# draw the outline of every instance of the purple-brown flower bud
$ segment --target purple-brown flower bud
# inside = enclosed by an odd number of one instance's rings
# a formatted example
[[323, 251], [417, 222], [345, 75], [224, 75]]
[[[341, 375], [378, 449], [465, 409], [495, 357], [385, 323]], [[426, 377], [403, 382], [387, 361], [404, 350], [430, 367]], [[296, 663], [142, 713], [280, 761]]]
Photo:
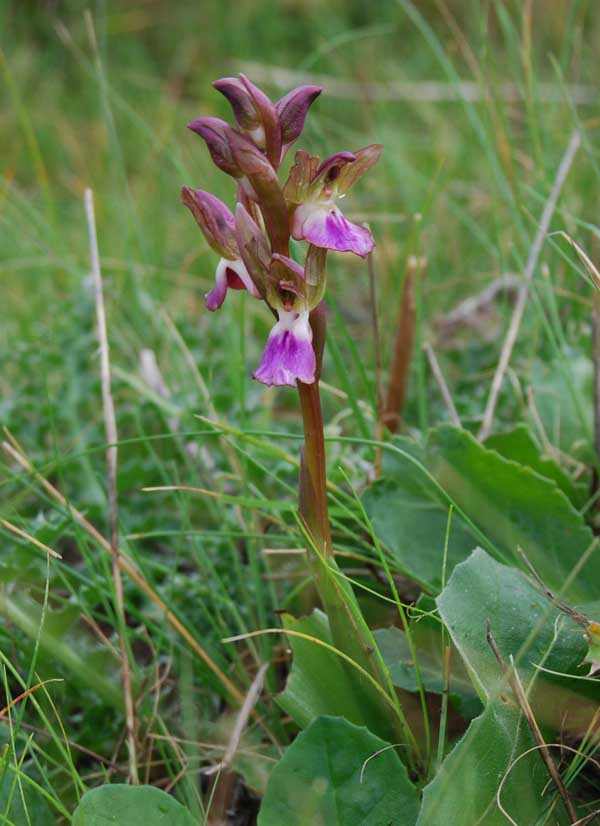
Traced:
[[237, 245], [234, 234], [235, 222], [233, 215], [226, 205], [210, 193], [200, 190], [195, 190], [184, 185], [181, 189], [181, 200], [189, 208], [211, 248], [222, 257], [231, 260], [239, 258]]
[[270, 162], [251, 140], [230, 129], [230, 144], [235, 161], [241, 171], [247, 178], [255, 193], [263, 215], [267, 232], [274, 251], [283, 251], [287, 250], [289, 235], [289, 222], [287, 206], [276, 172]]
[[308, 111], [313, 102], [322, 93], [322, 88], [318, 86], [304, 85], [295, 88], [277, 102], [275, 106], [280, 119], [282, 146], [282, 157], [290, 146], [301, 134]]
[[244, 133], [257, 147], [265, 152], [268, 158], [275, 167], [279, 165], [281, 154], [281, 130], [278, 113], [273, 103], [260, 89], [249, 81], [243, 74], [238, 78], [224, 78], [214, 82], [213, 86], [227, 98], [231, 105], [237, 122], [240, 128]]
[[227, 98], [233, 110], [234, 115], [240, 128], [246, 132], [252, 132], [261, 126], [261, 119], [256, 106], [246, 87], [239, 78], [231, 77], [227, 77], [214, 81], [212, 85]]
[[238, 202], [235, 218], [235, 235], [239, 253], [244, 264], [258, 290], [264, 297], [266, 288], [266, 281], [271, 259], [271, 251], [264, 234], [243, 205]]
[[214, 164], [228, 174], [236, 178], [241, 177], [241, 172], [235, 161], [230, 144], [231, 127], [223, 120], [212, 117], [203, 117], [188, 123], [188, 128], [204, 139]]

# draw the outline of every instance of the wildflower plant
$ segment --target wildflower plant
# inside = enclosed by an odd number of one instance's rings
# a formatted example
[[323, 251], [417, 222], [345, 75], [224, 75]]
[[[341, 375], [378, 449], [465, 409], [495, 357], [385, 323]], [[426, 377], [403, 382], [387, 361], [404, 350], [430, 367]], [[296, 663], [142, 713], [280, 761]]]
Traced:
[[[282, 183], [278, 174], [283, 158], [301, 134], [309, 108], [322, 91], [317, 85], [298, 86], [275, 104], [243, 75], [215, 81], [214, 87], [226, 97], [232, 106], [236, 127], [214, 117], [202, 117], [191, 122], [188, 127], [203, 139], [216, 166], [235, 180], [236, 188], [235, 214], [212, 194], [183, 186], [182, 202], [189, 207], [210, 246], [220, 255], [214, 289], [206, 295], [206, 307], [212, 311], [223, 305], [228, 289], [245, 289], [254, 297], [264, 302], [276, 318], [254, 378], [267, 385], [298, 387], [306, 435], [300, 498], [302, 513], [312, 540], [324, 557], [331, 557], [331, 543], [327, 509], [322, 415], [318, 389], [325, 343], [326, 320], [323, 303], [326, 286], [326, 267], [328, 250], [345, 251], [365, 257], [375, 246], [369, 229], [351, 223], [334, 203], [342, 195], [378, 161], [382, 147], [377, 144], [355, 152], [339, 152], [320, 162], [318, 158], [300, 149], [286, 181]], [[290, 256], [291, 238], [309, 243], [302, 266]]]
[[[334, 559], [328, 513], [325, 450], [319, 384], [326, 337], [326, 314], [324, 309], [327, 255], [331, 251], [366, 257], [376, 246], [369, 228], [352, 223], [336, 204], [378, 161], [383, 147], [377, 143], [352, 152], [340, 151], [322, 160], [300, 148], [285, 181], [279, 179], [280, 166], [289, 148], [301, 135], [309, 108], [322, 91], [319, 86], [298, 86], [275, 104], [244, 76], [214, 81], [214, 87], [230, 101], [236, 126], [214, 117], [201, 117], [191, 122], [188, 127], [203, 139], [216, 166], [236, 181], [236, 203], [234, 212], [209, 192], [182, 187], [182, 202], [190, 209], [209, 245], [220, 257], [216, 266], [215, 287], [206, 296], [206, 306], [211, 312], [221, 307], [229, 290], [244, 289], [264, 303], [276, 319], [253, 378], [266, 385], [298, 387], [304, 430], [299, 489], [299, 511], [316, 586], [327, 615], [334, 646], [351, 662], [352, 680], [358, 701], [369, 711], [364, 715], [374, 731], [392, 732], [418, 752], [416, 741], [406, 721], [372, 633], [365, 622], [349, 584], [340, 576]], [[307, 244], [303, 264], [291, 257], [292, 240]]]

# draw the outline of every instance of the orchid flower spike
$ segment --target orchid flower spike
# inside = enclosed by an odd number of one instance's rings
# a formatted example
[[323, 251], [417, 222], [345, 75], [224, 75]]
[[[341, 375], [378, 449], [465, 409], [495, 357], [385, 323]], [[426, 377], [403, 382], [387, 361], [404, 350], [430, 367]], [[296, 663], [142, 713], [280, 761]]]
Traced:
[[336, 199], [344, 197], [353, 185], [378, 161], [383, 147], [377, 144], [366, 147], [355, 153], [345, 152], [336, 153], [319, 164], [317, 158], [303, 151], [297, 151], [295, 162], [285, 187], [284, 194], [289, 204], [295, 205], [292, 226], [292, 235], [297, 240], [305, 240], [316, 246], [343, 252], [351, 252], [362, 257], [366, 256], [373, 250], [375, 243], [370, 231], [366, 228], [350, 222], [336, 205]]
[[216, 271], [216, 286], [205, 297], [207, 307], [211, 312], [219, 309], [223, 304], [228, 289], [245, 289], [256, 298], [261, 298], [261, 294], [255, 285], [240, 255], [234, 233], [235, 225], [234, 217], [226, 205], [210, 193], [183, 186], [181, 192], [182, 202], [190, 209], [208, 243], [220, 256]]
[[[294, 89], [276, 103], [244, 76], [216, 80], [214, 86], [232, 105], [235, 127], [216, 117], [201, 117], [191, 122], [188, 127], [204, 140], [214, 164], [237, 182], [237, 205], [235, 215], [211, 193], [182, 187], [182, 201], [191, 211], [211, 248], [219, 254], [215, 288], [205, 296], [209, 311], [222, 307], [228, 289], [246, 289], [252, 296], [263, 299], [277, 318], [268, 338], [261, 362], [253, 377], [264, 384], [277, 386], [316, 382], [320, 373], [325, 336], [322, 308], [326, 279], [327, 250], [349, 251], [364, 257], [375, 247], [370, 231], [347, 220], [335, 203], [380, 158], [381, 145], [368, 146], [355, 153], [340, 152], [319, 163], [319, 159], [299, 150], [284, 188], [277, 171], [286, 152], [302, 133], [308, 110], [322, 90], [317, 86], [302, 85]], [[289, 257], [291, 237], [310, 242], [303, 267]]]

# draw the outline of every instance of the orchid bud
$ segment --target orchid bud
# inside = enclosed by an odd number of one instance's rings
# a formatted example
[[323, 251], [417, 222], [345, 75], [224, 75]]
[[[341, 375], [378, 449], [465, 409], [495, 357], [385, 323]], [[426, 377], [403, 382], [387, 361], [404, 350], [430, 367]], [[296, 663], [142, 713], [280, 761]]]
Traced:
[[210, 247], [222, 257], [231, 260], [239, 258], [238, 250], [234, 234], [235, 222], [233, 215], [226, 205], [210, 193], [200, 190], [194, 190], [184, 185], [181, 190], [181, 201], [190, 209]]
[[268, 158], [274, 166], [278, 166], [281, 155], [281, 131], [278, 114], [275, 107], [269, 98], [243, 75], [238, 78], [224, 78], [214, 82], [213, 86], [227, 98], [231, 105], [237, 122], [243, 132], [257, 147], [266, 152]]
[[235, 161], [242, 173], [246, 176], [256, 195], [265, 221], [265, 225], [274, 251], [287, 250], [289, 235], [289, 221], [287, 207], [277, 175], [272, 165], [259, 149], [247, 138], [231, 129], [229, 139]]
[[281, 136], [283, 148], [282, 157], [289, 147], [301, 135], [308, 110], [314, 101], [322, 93], [322, 88], [318, 86], [305, 85], [295, 88], [277, 102], [275, 106], [279, 117], [281, 128]]
[[266, 288], [266, 280], [271, 258], [271, 251], [263, 233], [244, 206], [240, 203], [236, 207], [235, 224], [235, 235], [240, 256], [259, 292], [264, 296]]
[[279, 165], [281, 157], [281, 128], [278, 113], [275, 106], [265, 93], [252, 83], [241, 73], [240, 78], [251, 97], [259, 113], [264, 133], [264, 146], [267, 156], [275, 168]]
[[231, 128], [226, 122], [214, 117], [205, 117], [194, 120], [187, 127], [200, 136], [206, 143], [212, 159], [216, 166], [228, 174], [236, 178], [240, 177], [241, 173], [235, 161], [230, 144], [230, 138]]
[[232, 107], [234, 115], [239, 126], [246, 132], [251, 132], [261, 126], [261, 119], [254, 102], [246, 87], [239, 78], [228, 77], [213, 81], [213, 87], [223, 94], [227, 99]]

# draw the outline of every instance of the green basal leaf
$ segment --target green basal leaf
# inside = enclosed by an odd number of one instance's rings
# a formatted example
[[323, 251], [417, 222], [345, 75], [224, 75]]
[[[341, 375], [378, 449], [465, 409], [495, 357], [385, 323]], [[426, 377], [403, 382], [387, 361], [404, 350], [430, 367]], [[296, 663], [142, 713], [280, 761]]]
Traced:
[[172, 797], [161, 790], [150, 786], [130, 786], [122, 784], [102, 786], [88, 791], [82, 798], [73, 816], [72, 826], [107, 826], [111, 824], [122, 826], [137, 824], [144, 826], [193, 826], [196, 822], [188, 810]]
[[[398, 436], [393, 445], [402, 451], [404, 456], [394, 453], [385, 453], [384, 477], [371, 485], [363, 494], [363, 502], [376, 533], [390, 550], [399, 569], [429, 590], [439, 591], [442, 581], [442, 566], [448, 520], [448, 500], [442, 494], [433, 478], [428, 478], [427, 457], [425, 450], [408, 438]], [[465, 558], [466, 553], [481, 540], [456, 511], [453, 515], [448, 542], [448, 571]]]
[[520, 424], [510, 431], [491, 435], [485, 441], [485, 448], [494, 450], [506, 459], [528, 467], [540, 475], [556, 483], [576, 509], [582, 509], [589, 498], [586, 484], [577, 483], [566, 473], [556, 460], [543, 455], [529, 428], [524, 424]]
[[[9, 767], [0, 761], [0, 823], [9, 822], [16, 824], [28, 824], [28, 826], [54, 826], [56, 821], [57, 813], [53, 811], [44, 796], [32, 782], [30, 778], [23, 774], [19, 777], [13, 767]], [[4, 817], [8, 817], [8, 821], [4, 821]]]
[[[284, 691], [277, 696], [279, 704], [301, 728], [305, 728], [320, 715], [330, 715], [341, 716], [358, 725], [365, 725], [384, 737], [391, 737], [393, 732], [391, 720], [393, 712], [387, 705], [383, 710], [379, 703], [371, 704], [370, 695], [363, 691], [365, 681], [358, 670], [346, 663], [335, 653], [312, 641], [290, 635], [289, 643], [293, 653], [293, 664]], [[298, 618], [285, 614], [282, 619], [284, 628], [306, 634], [332, 646], [332, 639], [327, 616], [316, 609], [312, 614]]]
[[[556, 609], [533, 585], [525, 575], [495, 561], [481, 549], [476, 549], [467, 561], [456, 567], [446, 588], [436, 600], [440, 614], [483, 696], [493, 700], [504, 687], [502, 672], [486, 639], [487, 622], [506, 662], [513, 655], [521, 678], [525, 685], [532, 681], [529, 698], [539, 723], [552, 731], [567, 730], [583, 731], [596, 710], [600, 695], [600, 683], [572, 678], [584, 676], [587, 670], [582, 665], [587, 647], [583, 629], [570, 618]], [[563, 677], [549, 672], [559, 672]]]
[[[507, 821], [498, 801], [517, 824], [534, 824], [547, 821], [543, 819], [550, 806], [554, 806], [550, 822], [560, 824], [569, 822], [535, 746], [535, 742], [487, 640], [488, 622], [502, 656], [509, 663], [513, 655], [538, 723], [551, 734], [572, 725], [582, 733], [594, 714], [597, 704], [582, 696], [581, 692], [600, 696], [600, 687], [570, 678], [582, 674], [580, 665], [586, 646], [581, 627], [555, 608], [522, 573], [497, 562], [481, 549], [476, 549], [468, 559], [456, 567], [445, 589], [437, 599], [438, 609], [486, 704], [483, 714], [472, 722], [465, 734], [446, 758], [434, 780], [425, 788], [418, 825], [442, 824], [449, 826], [480, 823], [489, 826], [503, 826]], [[560, 677], [537, 670], [536, 665], [566, 674]]]
[[337, 717], [320, 717], [298, 736], [274, 770], [258, 817], [258, 826], [342, 826], [415, 826], [418, 809], [418, 796], [396, 751], [366, 729]]
[[593, 424], [593, 365], [591, 359], [581, 353], [566, 351], [548, 363], [538, 360], [533, 369], [532, 383], [537, 413], [551, 442], [563, 451], [585, 462], [593, 462], [593, 446], [592, 442]]
[[[448, 572], [478, 544], [502, 562], [522, 565], [516, 549], [521, 546], [546, 584], [559, 592], [593, 539], [591, 531], [555, 482], [541, 476], [530, 468], [505, 459], [495, 451], [487, 449], [466, 431], [445, 425], [430, 432], [425, 448], [409, 446], [406, 440], [396, 442], [405, 455], [395, 454], [393, 462], [388, 462], [386, 479], [372, 485], [365, 493], [365, 504], [376, 531], [392, 553], [400, 568], [435, 592], [440, 587], [445, 533], [449, 503], [455, 503], [448, 552]], [[583, 602], [595, 598], [595, 583], [600, 580], [600, 554], [593, 554], [563, 594], [573, 602]]]
[[[516, 823], [531, 826], [537, 823], [552, 801], [553, 789], [551, 785], [545, 797], [543, 793], [548, 785], [549, 777], [541, 758], [535, 751], [524, 754], [536, 744], [519, 711], [510, 705], [499, 700], [488, 705], [482, 715], [474, 720], [467, 731], [445, 760], [433, 781], [425, 787], [417, 826], [505, 826], [509, 822], [498, 806], [497, 797], [500, 784], [508, 771], [508, 776], [501, 791], [500, 802]], [[557, 820], [554, 812], [552, 824], [569, 822]]]
[[[398, 627], [376, 630], [374, 636], [388, 668], [394, 685], [406, 691], [418, 692], [418, 681], [406, 634]], [[420, 628], [420, 623], [413, 623], [411, 627], [421, 676], [426, 692], [442, 694], [444, 689], [442, 654], [442, 640], [440, 627], [425, 630]], [[482, 707], [477, 693], [459, 655], [456, 651], [450, 661], [450, 702], [462, 717], [469, 719], [480, 713]]]

